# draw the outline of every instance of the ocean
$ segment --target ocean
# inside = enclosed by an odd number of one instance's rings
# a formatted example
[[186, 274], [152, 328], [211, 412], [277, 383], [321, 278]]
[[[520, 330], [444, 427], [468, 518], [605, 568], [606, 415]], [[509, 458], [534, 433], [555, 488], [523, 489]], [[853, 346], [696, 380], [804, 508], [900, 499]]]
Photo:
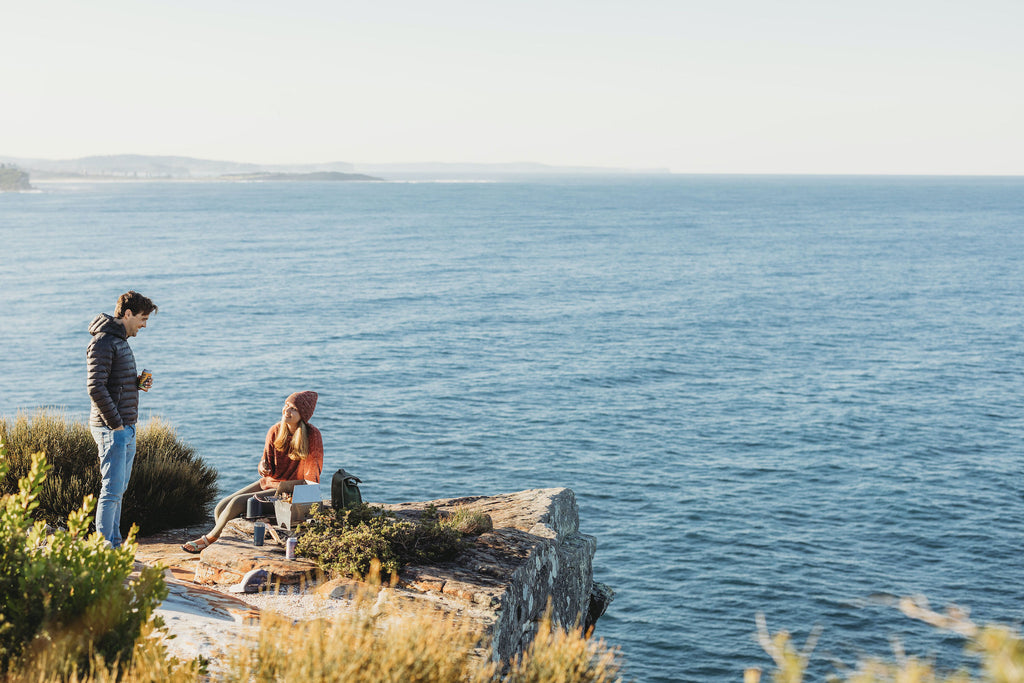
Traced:
[[52, 405], [73, 418], [87, 418], [84, 355], [89, 321], [132, 287], [152, 298], [160, 310], [132, 342], [138, 362], [155, 376], [141, 414], [165, 419], [219, 471], [224, 493], [253, 481], [264, 436], [288, 393], [310, 389], [321, 394], [313, 421], [324, 434], [327, 472], [343, 467], [363, 478], [364, 499], [397, 502], [565, 486], [576, 492], [583, 532], [598, 538], [594, 575], [617, 593], [595, 634], [622, 651], [626, 676], [640, 681], [738, 681], [747, 666], [772, 667], [755, 638], [755, 614], [802, 643], [816, 625], [822, 629], [810, 668], [814, 681], [861, 656], [891, 656], [895, 642], [946, 667], [966, 662], [961, 639], [906, 618], [890, 604], [891, 596], [924, 595], [935, 606], [964, 605], [978, 622], [1024, 620], [1024, 178], [651, 176], [518, 178], [500, 182], [272, 183], [171, 182], [39, 183], [39, 193], [0, 195], [0, 416]]

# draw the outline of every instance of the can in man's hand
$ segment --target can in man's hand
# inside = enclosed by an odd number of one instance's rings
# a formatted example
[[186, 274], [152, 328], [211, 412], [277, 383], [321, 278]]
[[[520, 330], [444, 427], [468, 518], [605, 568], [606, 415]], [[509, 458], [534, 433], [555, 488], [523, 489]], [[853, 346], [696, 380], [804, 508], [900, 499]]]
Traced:
[[152, 373], [145, 369], [143, 370], [139, 377], [138, 384], [139, 389], [148, 392], [149, 388], [149, 383], [152, 378]]

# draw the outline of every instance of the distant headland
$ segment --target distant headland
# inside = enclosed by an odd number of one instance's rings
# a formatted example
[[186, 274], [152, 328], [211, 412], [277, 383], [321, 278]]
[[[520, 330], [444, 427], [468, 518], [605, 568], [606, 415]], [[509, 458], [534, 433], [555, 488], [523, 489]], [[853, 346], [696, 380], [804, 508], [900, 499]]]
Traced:
[[194, 158], [190, 157], [125, 154], [121, 155], [93, 156], [61, 160], [0, 156], [0, 164], [17, 167], [37, 181], [71, 180], [214, 180], [237, 181], [372, 181], [418, 179], [500, 179], [518, 176], [555, 175], [661, 175], [670, 173], [669, 169], [635, 169], [571, 166], [553, 166], [531, 162], [513, 163], [464, 163], [356, 164], [345, 162], [331, 162], [316, 164], [259, 164]]
[[29, 181], [29, 174], [14, 166], [9, 166], [5, 164], [0, 164], [0, 192], [13, 192], [28, 191], [33, 189]]

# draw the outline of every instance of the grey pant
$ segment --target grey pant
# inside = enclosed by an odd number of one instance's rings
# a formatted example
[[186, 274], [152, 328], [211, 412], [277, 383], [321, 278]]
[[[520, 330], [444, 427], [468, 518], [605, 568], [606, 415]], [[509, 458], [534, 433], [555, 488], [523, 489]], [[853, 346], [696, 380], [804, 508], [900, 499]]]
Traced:
[[245, 513], [248, 499], [254, 495], [264, 491], [259, 481], [257, 481], [240, 490], [221, 499], [215, 508], [215, 527], [206, 535], [212, 540], [219, 538], [224, 528], [229, 521]]

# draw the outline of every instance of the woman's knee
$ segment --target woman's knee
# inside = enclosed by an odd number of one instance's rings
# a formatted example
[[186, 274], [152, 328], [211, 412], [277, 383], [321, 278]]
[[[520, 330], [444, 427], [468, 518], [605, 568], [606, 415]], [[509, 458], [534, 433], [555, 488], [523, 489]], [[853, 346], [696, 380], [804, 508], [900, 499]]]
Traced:
[[228, 519], [236, 517], [246, 512], [248, 501], [254, 494], [248, 492], [236, 494], [222, 501], [224, 504], [218, 517], [222, 515], [227, 515]]
[[219, 516], [220, 512], [230, 505], [239, 497], [244, 497], [246, 500], [263, 489], [258, 482], [253, 483], [221, 499], [215, 507], [215, 516]]

